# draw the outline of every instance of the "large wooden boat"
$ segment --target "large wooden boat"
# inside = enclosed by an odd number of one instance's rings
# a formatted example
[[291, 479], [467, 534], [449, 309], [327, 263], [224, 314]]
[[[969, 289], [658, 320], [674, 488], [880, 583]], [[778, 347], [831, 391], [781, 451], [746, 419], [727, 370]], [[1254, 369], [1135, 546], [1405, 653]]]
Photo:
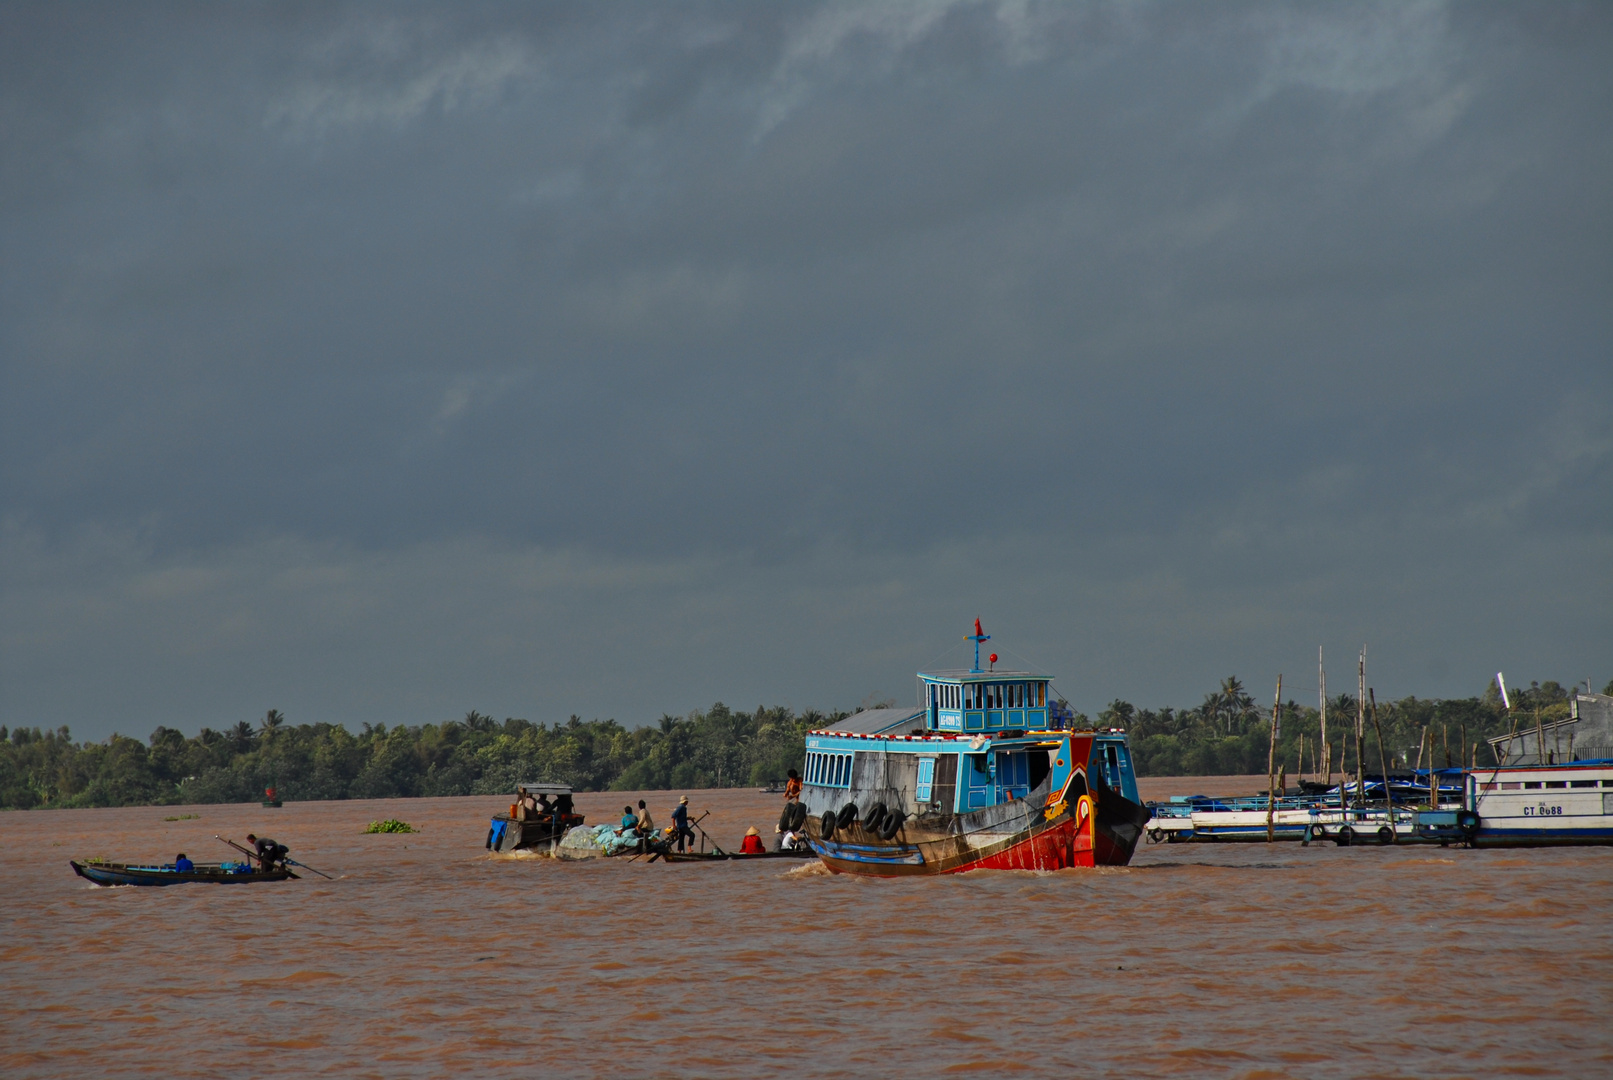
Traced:
[[93, 861], [82, 863], [70, 860], [70, 865], [78, 875], [99, 885], [165, 886], [197, 882], [221, 884], [238, 884], [296, 879], [298, 875], [283, 867], [267, 871], [249, 869], [248, 864], [196, 864], [191, 871], [177, 872], [171, 864], [125, 864]]
[[1150, 814], [1140, 803], [1125, 733], [1119, 730], [1072, 730], [1073, 712], [1049, 695], [1049, 676], [1026, 671], [997, 670], [980, 668], [978, 646], [987, 639], [976, 622], [974, 668], [919, 673], [920, 708], [869, 710], [807, 735], [802, 801], [806, 810], [805, 835], [826, 866], [833, 871], [878, 876], [937, 874], [982, 869], [1041, 870], [1127, 864]]

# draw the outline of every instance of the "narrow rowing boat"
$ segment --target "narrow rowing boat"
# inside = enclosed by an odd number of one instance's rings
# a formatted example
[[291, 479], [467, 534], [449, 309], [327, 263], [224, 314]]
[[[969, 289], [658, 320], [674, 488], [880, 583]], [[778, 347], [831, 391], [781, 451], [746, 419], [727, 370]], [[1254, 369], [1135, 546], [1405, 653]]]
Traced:
[[179, 872], [172, 867], [153, 864], [142, 865], [101, 862], [80, 863], [70, 860], [70, 864], [78, 875], [99, 885], [165, 886], [193, 882], [204, 882], [224, 884], [278, 881], [299, 876], [284, 867], [267, 871], [246, 869], [244, 864], [196, 864], [191, 871]]
[[816, 857], [816, 853], [809, 847], [804, 846], [796, 849], [749, 854], [730, 852], [668, 852], [659, 854], [660, 860], [671, 863], [723, 861], [745, 861], [771, 859], [808, 859]]

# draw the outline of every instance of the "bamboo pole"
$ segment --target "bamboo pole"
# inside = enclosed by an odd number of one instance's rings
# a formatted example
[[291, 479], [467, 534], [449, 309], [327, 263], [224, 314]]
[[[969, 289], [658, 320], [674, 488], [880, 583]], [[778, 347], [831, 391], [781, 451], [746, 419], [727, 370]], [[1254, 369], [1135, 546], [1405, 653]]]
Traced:
[[1371, 707], [1371, 715], [1379, 746], [1381, 777], [1384, 790], [1384, 798], [1386, 814], [1391, 832], [1391, 843], [1396, 842], [1396, 834], [1392, 801], [1387, 772], [1383, 735], [1379, 722], [1375, 699], [1375, 693], [1370, 687], [1368, 691]]
[[1358, 685], [1356, 735], [1356, 790], [1358, 802], [1364, 806], [1366, 801], [1364, 794], [1364, 737], [1366, 698], [1367, 690], [1365, 680], [1365, 662], [1366, 648], [1364, 644], [1358, 662]]
[[1331, 748], [1327, 735], [1327, 708], [1325, 677], [1322, 647], [1319, 646], [1318, 653], [1319, 688], [1320, 736], [1323, 755], [1321, 766], [1324, 776], [1324, 785], [1331, 786], [1332, 771]]
[[1275, 765], [1275, 751], [1280, 723], [1282, 675], [1278, 675], [1270, 732], [1268, 754], [1268, 802], [1267, 825], [1267, 843], [1274, 842], [1275, 786], [1276, 782]]
[[1429, 805], [1431, 810], [1438, 810], [1438, 799], [1436, 773], [1434, 765], [1434, 747], [1433, 732], [1431, 727], [1428, 731], [1428, 758], [1429, 764], [1428, 777]]

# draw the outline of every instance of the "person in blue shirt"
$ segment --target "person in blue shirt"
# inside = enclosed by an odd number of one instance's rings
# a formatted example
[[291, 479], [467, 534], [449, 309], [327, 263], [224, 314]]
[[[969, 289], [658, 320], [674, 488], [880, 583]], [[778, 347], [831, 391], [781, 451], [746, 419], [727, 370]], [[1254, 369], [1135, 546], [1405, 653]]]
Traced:
[[688, 819], [688, 797], [680, 796], [679, 803], [672, 812], [672, 823], [676, 833], [677, 851], [683, 852], [686, 837], [692, 851], [695, 843], [695, 838]]
[[618, 831], [624, 833], [630, 831], [636, 831], [638, 822], [638, 817], [631, 806], [624, 806], [624, 812], [620, 822], [620, 827]]
[[179, 853], [176, 858], [174, 869], [176, 873], [189, 873], [194, 871], [194, 865], [185, 853]]

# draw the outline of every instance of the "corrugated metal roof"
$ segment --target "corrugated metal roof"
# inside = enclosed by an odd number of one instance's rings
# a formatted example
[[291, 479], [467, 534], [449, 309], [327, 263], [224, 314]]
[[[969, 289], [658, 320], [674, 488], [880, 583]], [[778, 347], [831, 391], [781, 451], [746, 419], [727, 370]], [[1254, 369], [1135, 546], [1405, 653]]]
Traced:
[[821, 730], [857, 734], [877, 734], [910, 727], [916, 724], [922, 725], [924, 710], [909, 708], [884, 708], [861, 711], [831, 725], [827, 725]]

